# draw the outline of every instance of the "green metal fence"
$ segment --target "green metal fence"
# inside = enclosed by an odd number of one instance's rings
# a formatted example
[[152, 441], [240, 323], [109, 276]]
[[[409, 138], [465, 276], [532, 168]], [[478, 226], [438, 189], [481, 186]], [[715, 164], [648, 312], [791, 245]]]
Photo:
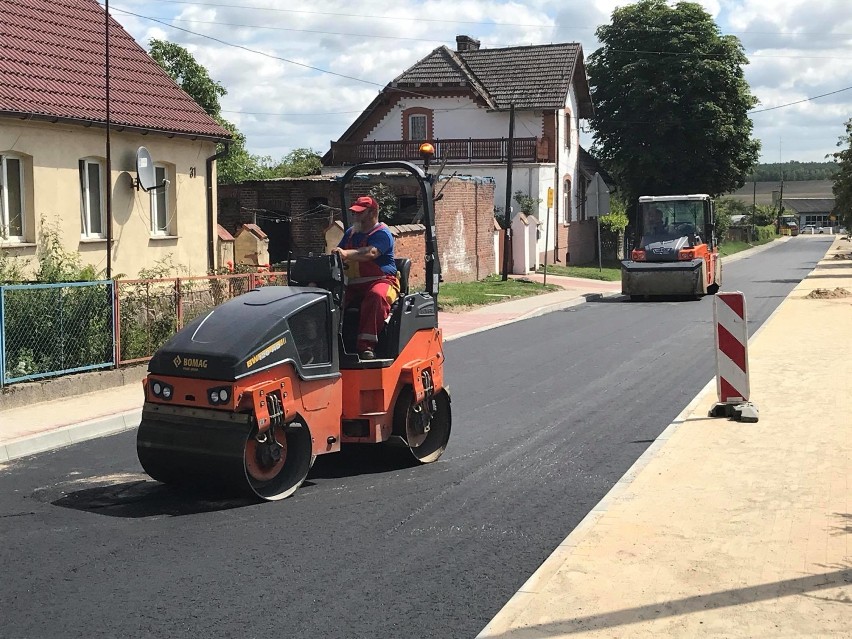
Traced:
[[0, 285], [0, 385], [114, 366], [114, 283], [110, 281], [73, 283], [8, 285]]
[[144, 361], [148, 360], [173, 334], [187, 323], [225, 301], [261, 286], [286, 284], [286, 273], [265, 272], [178, 278], [47, 284], [0, 285], [0, 385]]

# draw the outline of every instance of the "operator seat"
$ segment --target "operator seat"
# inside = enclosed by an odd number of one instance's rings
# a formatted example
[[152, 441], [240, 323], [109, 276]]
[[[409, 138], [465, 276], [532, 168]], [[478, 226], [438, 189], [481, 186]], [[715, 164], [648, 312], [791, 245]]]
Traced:
[[411, 259], [403, 257], [401, 258], [395, 258], [395, 262], [397, 270], [397, 274], [400, 290], [400, 297], [409, 294], [409, 277], [411, 266]]
[[[400, 312], [402, 299], [409, 294], [409, 279], [411, 267], [411, 260], [406, 257], [398, 257], [395, 261], [400, 292], [397, 298], [391, 306], [389, 314], [384, 327], [379, 336], [379, 343], [376, 354], [383, 358], [388, 350], [387, 344], [388, 340], [386, 334], [388, 330], [388, 326]], [[344, 311], [343, 326], [343, 341], [346, 353], [355, 353], [355, 344], [360, 310], [359, 306], [351, 306]]]

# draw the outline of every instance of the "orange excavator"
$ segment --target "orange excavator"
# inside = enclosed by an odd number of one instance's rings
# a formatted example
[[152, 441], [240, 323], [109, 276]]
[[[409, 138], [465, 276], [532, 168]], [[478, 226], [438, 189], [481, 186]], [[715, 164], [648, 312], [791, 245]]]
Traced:
[[357, 174], [399, 170], [417, 181], [424, 214], [426, 283], [424, 291], [408, 291], [409, 259], [397, 258], [401, 292], [380, 338], [375, 359], [360, 361], [348, 327], [357, 326], [357, 309], [344, 309], [345, 274], [338, 254], [299, 258], [290, 265], [287, 286], [266, 286], [234, 298], [189, 323], [152, 357], [144, 384], [145, 401], [137, 438], [137, 455], [147, 474], [161, 482], [235, 488], [264, 501], [289, 497], [301, 485], [318, 455], [336, 453], [349, 444], [373, 444], [384, 447], [390, 455], [402, 450], [414, 464], [435, 462], [446, 449], [451, 429], [451, 401], [444, 381], [442, 332], [438, 325], [437, 300], [440, 273], [434, 215], [433, 178], [428, 173], [428, 147], [425, 170], [409, 162], [373, 162], [354, 166], [341, 178], [341, 203], [346, 227], [348, 187]]
[[641, 196], [633, 223], [632, 249], [629, 260], [622, 261], [622, 293], [634, 300], [650, 299], [656, 297], [697, 297], [718, 292], [721, 282], [722, 274], [715, 223], [715, 211], [712, 198], [704, 193], [691, 195]]

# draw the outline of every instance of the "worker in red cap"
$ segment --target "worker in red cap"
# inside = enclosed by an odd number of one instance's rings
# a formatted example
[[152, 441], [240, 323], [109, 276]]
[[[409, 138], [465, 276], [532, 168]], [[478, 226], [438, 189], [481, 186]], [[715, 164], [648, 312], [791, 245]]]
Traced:
[[361, 196], [349, 208], [354, 218], [352, 226], [348, 228], [339, 244], [331, 251], [341, 255], [347, 277], [345, 306], [360, 304], [360, 316], [356, 347], [360, 359], [374, 359], [379, 334], [390, 311], [390, 307], [399, 295], [399, 286], [394, 258], [394, 239], [386, 224], [378, 222], [378, 204], [372, 196]]

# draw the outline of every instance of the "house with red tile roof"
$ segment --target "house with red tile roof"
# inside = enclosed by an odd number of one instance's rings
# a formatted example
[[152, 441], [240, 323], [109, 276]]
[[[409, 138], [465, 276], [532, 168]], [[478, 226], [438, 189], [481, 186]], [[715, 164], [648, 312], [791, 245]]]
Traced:
[[195, 275], [216, 267], [215, 222], [217, 144], [232, 137], [189, 96], [163, 70], [95, 0], [3, 0], [0, 11], [0, 251], [32, 262], [45, 227], [57, 230], [63, 246], [108, 276], [132, 276], [168, 257]]
[[581, 45], [575, 42], [482, 49], [478, 40], [466, 35], [458, 35], [455, 50], [441, 45], [391, 81], [324, 155], [325, 173], [356, 162], [378, 160], [420, 160], [419, 145], [428, 140], [435, 148], [434, 164], [447, 163], [444, 172], [494, 179], [495, 206], [505, 210], [507, 202], [510, 114], [514, 110], [510, 202], [514, 214], [521, 213], [521, 205], [513, 196], [518, 191], [535, 201], [532, 217], [517, 215], [513, 224], [513, 272], [524, 273], [545, 261], [580, 264], [595, 259], [597, 222], [587, 215], [586, 188], [591, 180], [579, 144], [580, 120], [594, 115]]

